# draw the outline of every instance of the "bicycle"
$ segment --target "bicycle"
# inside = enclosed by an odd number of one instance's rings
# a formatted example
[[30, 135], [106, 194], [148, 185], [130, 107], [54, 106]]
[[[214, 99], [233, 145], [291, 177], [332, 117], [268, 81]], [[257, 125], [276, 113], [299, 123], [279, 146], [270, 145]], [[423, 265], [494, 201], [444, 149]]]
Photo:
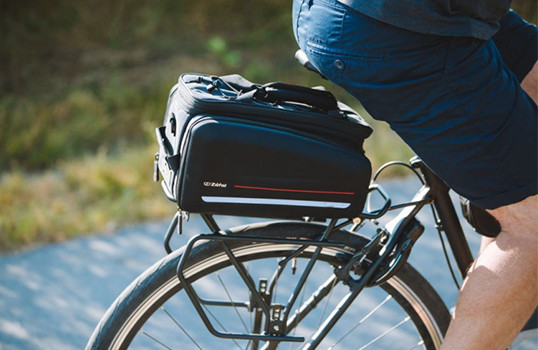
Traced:
[[[462, 278], [474, 260], [449, 194], [449, 188], [416, 156], [410, 163], [392, 162], [381, 167], [373, 176], [366, 212], [355, 218], [320, 220], [306, 217], [302, 220], [265, 222], [222, 230], [212, 215], [200, 214], [211, 233], [195, 235], [180, 249], [173, 251], [169, 243], [176, 230], [181, 231], [186, 214], [180, 211], [174, 216], [165, 236], [164, 247], [168, 254], [138, 277], [116, 300], [103, 317], [87, 345], [87, 349], [142, 349], [153, 348], [178, 349], [214, 349], [220, 346], [224, 348], [255, 349], [297, 348], [306, 349], [439, 349], [449, 323], [450, 313], [438, 294], [424, 277], [407, 262], [410, 252], [425, 229], [416, 216], [425, 206], [430, 206], [444, 248], [443, 232]], [[422, 186], [409, 202], [395, 204], [376, 179], [388, 166], [405, 165], [420, 181]], [[520, 334], [511, 348], [525, 349], [525, 341], [538, 336], [535, 323]], [[383, 225], [379, 222], [387, 213], [400, 209], [399, 214]], [[450, 270], [457, 285], [455, 273]]]

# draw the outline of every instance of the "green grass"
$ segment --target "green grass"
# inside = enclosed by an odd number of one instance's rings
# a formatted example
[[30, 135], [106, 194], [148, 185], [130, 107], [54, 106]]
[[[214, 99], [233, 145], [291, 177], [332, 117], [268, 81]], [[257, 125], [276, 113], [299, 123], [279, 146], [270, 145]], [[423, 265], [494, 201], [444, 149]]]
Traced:
[[0, 180], [0, 207], [2, 211], [0, 217], [0, 251], [12, 250], [27, 245], [58, 241], [89, 233], [108, 232], [124, 224], [165, 217], [173, 214], [175, 206], [164, 197], [159, 185], [151, 181], [154, 147], [136, 147], [111, 155], [103, 151], [96, 155], [60, 163], [56, 167], [37, 174], [27, 174], [15, 171], [3, 174]]
[[59, 160], [76, 158], [85, 153], [97, 150], [101, 147], [116, 147], [126, 142], [133, 144], [140, 143], [145, 140], [146, 122], [160, 119], [169, 86], [158, 85], [148, 89], [136, 89], [112, 79], [95, 89], [86, 88], [70, 90], [62, 98], [52, 101], [45, 101], [24, 97], [15, 99], [7, 97], [0, 99], [0, 149], [0, 171], [19, 168], [26, 169], [43, 169], [49, 167]]

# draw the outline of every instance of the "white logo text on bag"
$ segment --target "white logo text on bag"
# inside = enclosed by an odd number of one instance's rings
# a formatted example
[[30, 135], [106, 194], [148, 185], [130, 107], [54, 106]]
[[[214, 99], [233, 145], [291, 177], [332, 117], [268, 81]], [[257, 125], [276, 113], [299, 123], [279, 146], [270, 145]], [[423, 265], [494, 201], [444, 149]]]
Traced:
[[228, 184], [219, 182], [211, 182], [207, 181], [202, 184], [206, 187], [212, 187], [223, 188], [227, 188]]

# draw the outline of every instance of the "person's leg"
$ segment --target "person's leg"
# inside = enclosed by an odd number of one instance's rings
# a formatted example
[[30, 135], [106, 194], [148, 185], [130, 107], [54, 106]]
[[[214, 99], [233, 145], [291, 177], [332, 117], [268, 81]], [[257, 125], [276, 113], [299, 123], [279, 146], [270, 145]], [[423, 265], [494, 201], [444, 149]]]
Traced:
[[473, 265], [462, 288], [454, 314], [442, 348], [444, 350], [455, 349], [459, 350], [470, 349], [506, 349], [531, 315], [537, 305], [538, 297], [537, 291], [538, 243], [538, 194], [520, 202], [490, 211], [501, 223], [502, 231], [494, 242], [489, 244]]
[[483, 236], [481, 240], [481, 246], [480, 244], [479, 254], [481, 254], [489, 245], [495, 241], [495, 238]]
[[521, 86], [534, 101], [534, 102], [538, 104], [538, 62], [536, 62], [531, 70], [522, 81]]
[[[538, 62], [536, 62], [531, 70], [525, 77], [521, 83], [521, 86], [526, 93], [532, 98], [534, 102], [538, 104]], [[495, 241], [495, 238], [487, 237], [483, 236], [481, 241], [480, 254], [485, 250], [488, 245]]]
[[[442, 349], [485, 349], [487, 343], [487, 349], [505, 349], [521, 329], [536, 307], [538, 302], [537, 286], [538, 250], [538, 196], [534, 195], [521, 202], [489, 211], [501, 223], [502, 233], [496, 238], [482, 237], [479, 257], [470, 269], [468, 278], [463, 285], [456, 310]], [[522, 89], [537, 102], [538, 64], [537, 62], [521, 83]], [[472, 329], [482, 335], [477, 343], [472, 343], [478, 339], [468, 330]], [[496, 313], [487, 312], [492, 308], [496, 308]]]

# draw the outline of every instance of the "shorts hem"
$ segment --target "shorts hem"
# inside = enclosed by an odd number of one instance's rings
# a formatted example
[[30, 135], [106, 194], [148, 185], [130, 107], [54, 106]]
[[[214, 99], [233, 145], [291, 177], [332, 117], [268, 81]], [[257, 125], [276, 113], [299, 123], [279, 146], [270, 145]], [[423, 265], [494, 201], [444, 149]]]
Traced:
[[527, 185], [516, 190], [491, 197], [486, 198], [477, 200], [472, 200], [471, 202], [476, 205], [484, 209], [495, 209], [504, 206], [517, 203], [525, 199], [538, 193], [538, 180], [535, 180]]

